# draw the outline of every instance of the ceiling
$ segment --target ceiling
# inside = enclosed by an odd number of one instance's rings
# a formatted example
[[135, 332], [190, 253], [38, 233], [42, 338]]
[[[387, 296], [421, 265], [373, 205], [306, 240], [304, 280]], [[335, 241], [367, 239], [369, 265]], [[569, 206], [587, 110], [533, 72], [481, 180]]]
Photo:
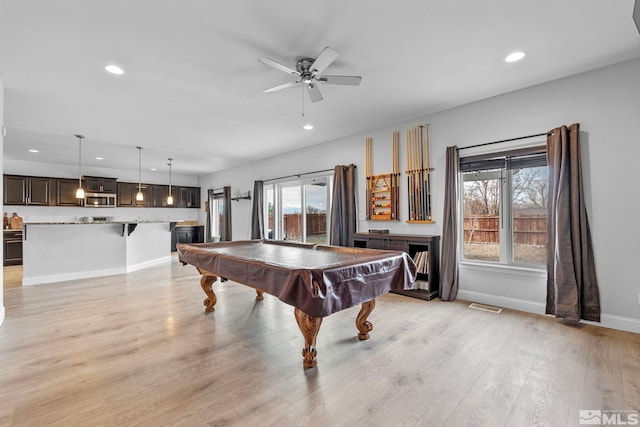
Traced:
[[[166, 168], [167, 158], [174, 158], [173, 172], [186, 175], [202, 175], [334, 139], [404, 121], [444, 109], [640, 56], [640, 35], [632, 19], [633, 0], [471, 0], [463, 1], [419, 0], [390, 1], [354, 0], [301, 1], [201, 0], [104, 0], [26, 1], [0, 0], [0, 66], [5, 88], [5, 121], [4, 158], [77, 165], [77, 133], [84, 134], [83, 163], [90, 166], [138, 170], [137, 145], [143, 146], [142, 168]], [[257, 61], [266, 56], [293, 68], [298, 56], [316, 57], [326, 45], [341, 53], [325, 74], [362, 75], [360, 87], [320, 85], [325, 100], [312, 104], [299, 86], [268, 94], [261, 90], [290, 81], [290, 77]], [[523, 50], [527, 56], [518, 63], [504, 63], [504, 56], [516, 50]], [[121, 77], [106, 73], [103, 66], [116, 63], [126, 71]], [[316, 127], [309, 132], [301, 128], [307, 121]]]

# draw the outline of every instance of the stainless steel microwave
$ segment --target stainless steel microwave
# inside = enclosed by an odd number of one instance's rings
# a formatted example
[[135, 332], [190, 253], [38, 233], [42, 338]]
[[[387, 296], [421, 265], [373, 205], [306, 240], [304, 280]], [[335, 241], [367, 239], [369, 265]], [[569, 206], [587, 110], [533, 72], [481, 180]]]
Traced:
[[85, 193], [84, 206], [87, 207], [116, 207], [116, 194], [104, 193]]

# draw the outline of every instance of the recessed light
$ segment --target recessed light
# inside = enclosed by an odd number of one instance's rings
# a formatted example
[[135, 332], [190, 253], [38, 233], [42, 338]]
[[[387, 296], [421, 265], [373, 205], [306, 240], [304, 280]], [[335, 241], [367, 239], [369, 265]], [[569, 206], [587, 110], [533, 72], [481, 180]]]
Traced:
[[39, 153], [39, 150], [35, 149], [29, 149], [28, 151], [31, 153]]
[[312, 130], [314, 128], [313, 125], [309, 124], [305, 124], [303, 127], [303, 129], [308, 130]]
[[150, 168], [151, 171], [157, 171], [157, 168]]
[[95, 157], [96, 160], [104, 160], [104, 158], [102, 157]]
[[505, 58], [505, 62], [516, 62], [524, 58], [525, 54], [526, 53], [519, 51], [517, 51], [510, 54]]
[[105, 70], [110, 73], [117, 75], [123, 75], [124, 73], [123, 69], [116, 65], [110, 64], [112, 65], [109, 65], [105, 66]]

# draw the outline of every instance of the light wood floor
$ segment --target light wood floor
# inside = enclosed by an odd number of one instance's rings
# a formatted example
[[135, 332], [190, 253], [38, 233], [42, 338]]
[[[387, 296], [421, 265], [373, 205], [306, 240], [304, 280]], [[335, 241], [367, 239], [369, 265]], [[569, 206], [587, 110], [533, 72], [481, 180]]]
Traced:
[[370, 319], [374, 325], [370, 341], [357, 341], [354, 323], [357, 307], [324, 318], [318, 339], [318, 368], [305, 371], [302, 366], [302, 338], [293, 316], [293, 308], [266, 294], [263, 302], [256, 302], [254, 290], [233, 283], [215, 284], [218, 300], [216, 312], [204, 315], [198, 275], [192, 266], [183, 267], [175, 261], [135, 273], [99, 279], [4, 289], [5, 321], [0, 330], [0, 426], [440, 426], [484, 425], [489, 426], [577, 426], [579, 409], [615, 409], [640, 410], [640, 335], [590, 326], [571, 327], [551, 318], [506, 310], [501, 315], [470, 309], [463, 303], [427, 302], [391, 294], [379, 299]]
[[4, 289], [18, 287], [22, 286], [22, 265], [17, 265], [13, 266], [3, 266], [3, 285]]

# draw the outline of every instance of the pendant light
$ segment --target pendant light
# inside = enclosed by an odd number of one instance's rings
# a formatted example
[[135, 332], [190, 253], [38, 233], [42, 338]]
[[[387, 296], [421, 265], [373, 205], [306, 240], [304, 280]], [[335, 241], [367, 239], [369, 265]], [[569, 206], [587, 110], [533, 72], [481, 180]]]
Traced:
[[139, 153], [139, 174], [138, 191], [136, 195], [136, 201], [143, 201], [144, 199], [143, 192], [142, 194], [141, 187], [141, 152], [143, 147], [139, 146], [135, 147], [138, 149]]
[[168, 164], [169, 168], [169, 191], [167, 199], [167, 205], [173, 205], [174, 201], [173, 202], [172, 191], [172, 178], [172, 158], [168, 158], [169, 162]]
[[78, 134], [74, 135], [78, 138], [79, 146], [79, 163], [78, 161], [79, 167], [79, 179], [78, 177], [79, 184], [78, 188], [76, 192], [76, 198], [79, 199], [84, 199], [85, 196], [84, 191], [82, 187], [82, 173], [81, 169], [82, 155], [82, 141], [85, 137], [82, 135]]

